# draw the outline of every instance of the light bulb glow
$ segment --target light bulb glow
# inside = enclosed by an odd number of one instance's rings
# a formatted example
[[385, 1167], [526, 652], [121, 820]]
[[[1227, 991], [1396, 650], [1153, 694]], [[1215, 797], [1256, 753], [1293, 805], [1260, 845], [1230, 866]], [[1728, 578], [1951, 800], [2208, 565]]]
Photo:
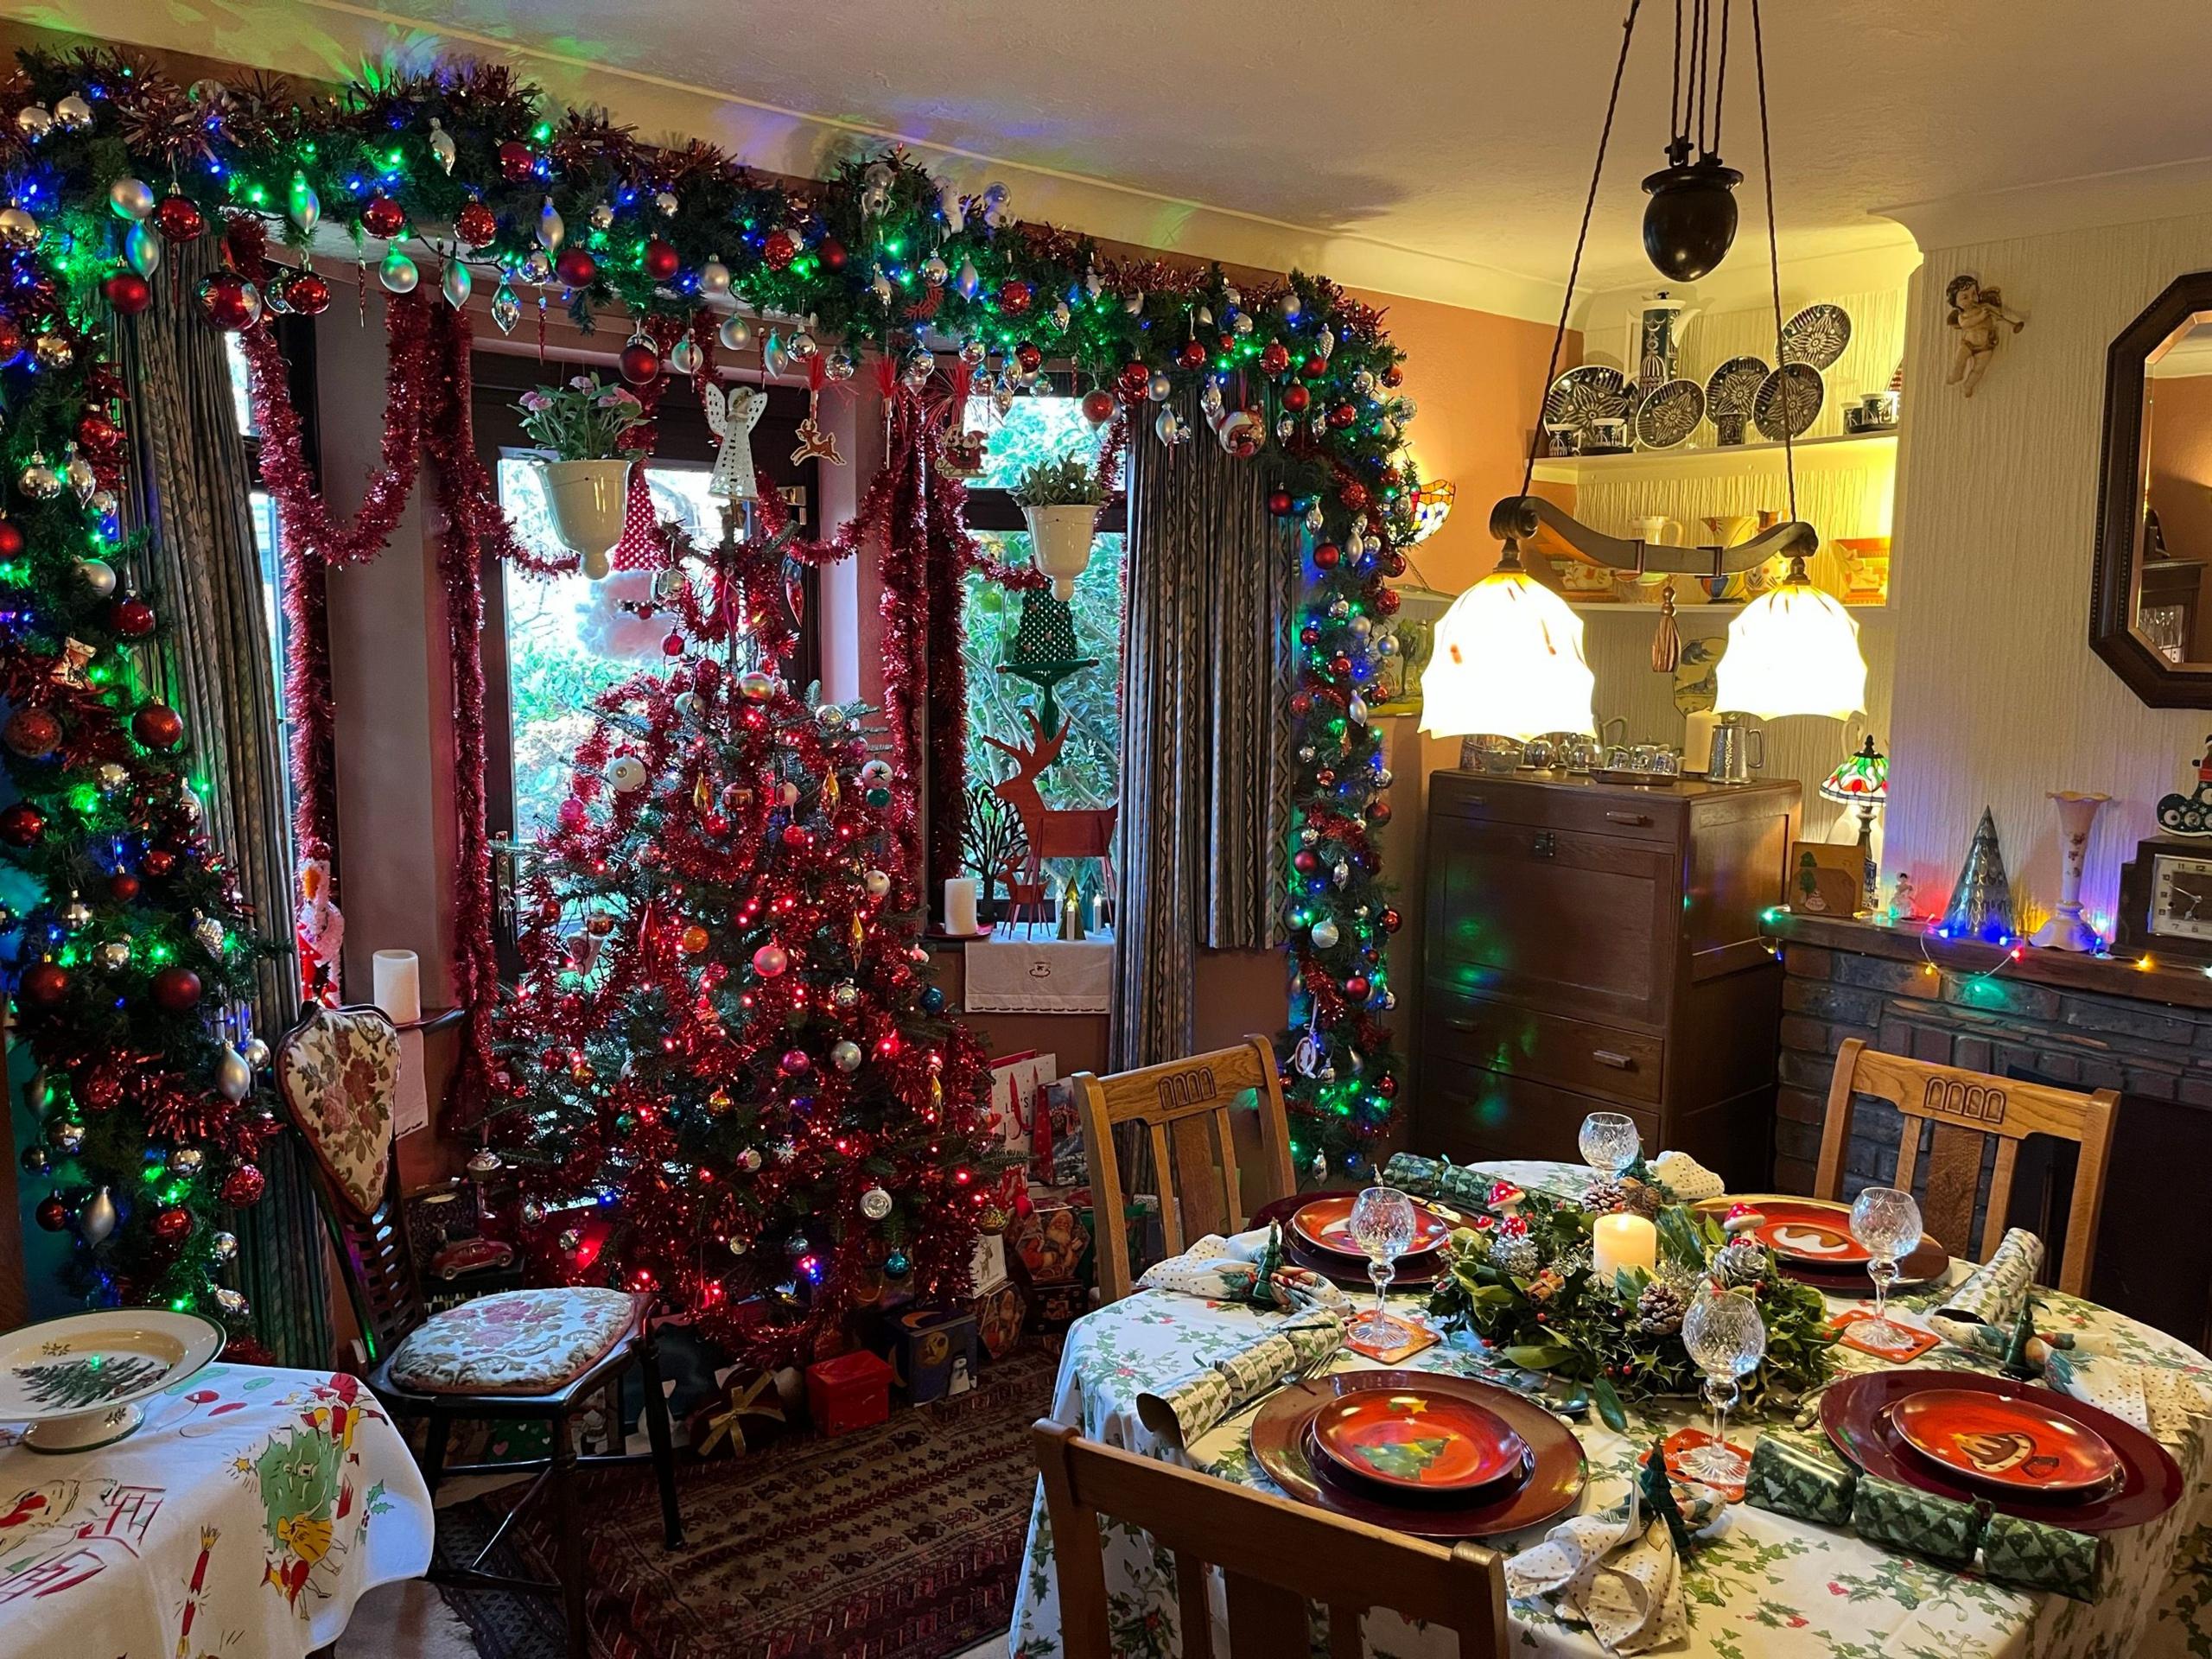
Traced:
[[1435, 735], [1496, 734], [1524, 741], [1551, 732], [1594, 734], [1594, 677], [1584, 657], [1582, 621], [1559, 595], [1516, 568], [1494, 571], [1462, 593], [1435, 626], [1433, 653], [1423, 676], [1424, 731]]

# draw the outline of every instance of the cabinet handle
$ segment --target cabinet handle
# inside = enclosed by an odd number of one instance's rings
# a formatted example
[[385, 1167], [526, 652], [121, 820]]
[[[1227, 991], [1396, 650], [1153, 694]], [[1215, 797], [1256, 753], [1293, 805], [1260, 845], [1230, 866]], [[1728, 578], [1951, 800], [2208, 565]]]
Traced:
[[1649, 815], [1620, 811], [1606, 811], [1604, 816], [1608, 822], [1632, 826], [1649, 826], [1653, 821]]
[[1478, 1023], [1471, 1020], [1454, 1017], [1447, 1017], [1445, 1021], [1448, 1027], [1462, 1032], [1473, 1033], [1479, 1029]]
[[1592, 1050], [1591, 1058], [1600, 1065], [1624, 1071], [1634, 1069], [1635, 1062], [1633, 1057], [1628, 1054], [1603, 1049]]
[[1531, 851], [1533, 856], [1546, 859], [1555, 857], [1556, 850], [1555, 836], [1552, 831], [1537, 831], [1532, 838]]

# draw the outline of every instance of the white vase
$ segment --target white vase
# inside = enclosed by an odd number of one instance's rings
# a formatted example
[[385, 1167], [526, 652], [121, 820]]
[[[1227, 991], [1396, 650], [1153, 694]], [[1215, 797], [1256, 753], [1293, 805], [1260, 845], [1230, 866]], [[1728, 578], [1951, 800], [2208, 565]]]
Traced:
[[1086, 568], [1092, 550], [1093, 530], [1099, 510], [1095, 504], [1076, 504], [1024, 507], [1036, 567], [1052, 578], [1053, 596], [1064, 601], [1072, 597], [1076, 580]]
[[2060, 899], [2053, 916], [2034, 934], [2032, 943], [2040, 947], [2093, 953], [2102, 948], [2103, 942], [2082, 915], [2080, 894], [2083, 877], [2087, 842], [2098, 813], [2109, 798], [2104, 794], [2053, 791], [2049, 797], [2058, 807], [2062, 835], [2062, 868]]
[[562, 541], [579, 555], [584, 575], [594, 580], [601, 580], [610, 572], [609, 553], [620, 537], [625, 520], [631, 459], [552, 461], [543, 463], [549, 510]]

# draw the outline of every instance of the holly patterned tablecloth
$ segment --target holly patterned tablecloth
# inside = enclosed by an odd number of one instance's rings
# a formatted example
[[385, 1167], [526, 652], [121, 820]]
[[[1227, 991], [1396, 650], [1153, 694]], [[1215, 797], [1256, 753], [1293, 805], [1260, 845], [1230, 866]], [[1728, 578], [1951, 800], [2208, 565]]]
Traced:
[[[1737, 1659], [2090, 1659], [2212, 1654], [2212, 1475], [2206, 1425], [2200, 1420], [2184, 1442], [2169, 1445], [2185, 1474], [2183, 1500], [2157, 1522], [2114, 1535], [2108, 1592], [2095, 1605], [2009, 1590], [1861, 1541], [1850, 1534], [1736, 1504], [1685, 1572], [1691, 1639], [1669, 1652]], [[1235, 1350], [1281, 1316], [1172, 1293], [1145, 1291], [1078, 1320], [1068, 1334], [1052, 1416], [1106, 1444], [1173, 1459], [1137, 1420], [1135, 1395]], [[1109, 1520], [1103, 1527], [1115, 1653], [1164, 1658], [1180, 1654], [1173, 1558], [1136, 1529]], [[2212, 1373], [2212, 1362], [2160, 1332], [2082, 1300], [2043, 1292], [2042, 1329], [2074, 1331], [2085, 1349]], [[1590, 1465], [1585, 1512], [1621, 1501], [1637, 1448], [1696, 1415], [1691, 1402], [1667, 1400], [1631, 1412], [1631, 1437], [1611, 1432], [1593, 1414], [1576, 1427]], [[1052, 1541], [1040, 1491], [1034, 1503], [1010, 1640], [1013, 1659], [1043, 1659], [1062, 1653]], [[1249, 1449], [1252, 1408], [1196, 1440], [1184, 1461], [1228, 1480], [1275, 1491]], [[1511, 1603], [1516, 1654], [1590, 1656], [1600, 1651], [1586, 1630], [1563, 1623], [1547, 1600]], [[1380, 1659], [1452, 1654], [1452, 1639], [1378, 1613], [1367, 1620], [1368, 1649]], [[1574, 1194], [1589, 1180], [1579, 1166], [1516, 1163], [1484, 1166], [1529, 1188]], [[1472, 1371], [1471, 1356], [1448, 1341], [1407, 1362], [1421, 1369]], [[1945, 1346], [1916, 1363], [1958, 1370], [1989, 1369]], [[1878, 1369], [1882, 1362], [1840, 1347], [1843, 1369]], [[1536, 1541], [1540, 1529], [1488, 1541], [1507, 1551]], [[1732, 1421], [1731, 1439], [1751, 1443], [1759, 1424]], [[1340, 1352], [1337, 1370], [1367, 1368], [1364, 1359]]]
[[75, 1454], [44, 1455], [22, 1446], [15, 1431], [0, 1431], [0, 1654], [172, 1659], [172, 1656], [302, 1656], [338, 1639], [359, 1597], [376, 1584], [420, 1575], [429, 1564], [434, 1522], [429, 1496], [404, 1441], [368, 1390], [351, 1376], [216, 1363], [147, 1401], [145, 1424], [124, 1441]]

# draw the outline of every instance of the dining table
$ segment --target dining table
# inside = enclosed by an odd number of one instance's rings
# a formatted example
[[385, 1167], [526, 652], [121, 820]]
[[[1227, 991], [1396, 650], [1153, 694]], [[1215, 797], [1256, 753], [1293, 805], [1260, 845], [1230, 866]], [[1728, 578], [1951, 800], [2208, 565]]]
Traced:
[[[2181, 1499], [2155, 1520], [2112, 1534], [2104, 1593], [2094, 1603], [2014, 1588], [1871, 1543], [1853, 1532], [1732, 1503], [1682, 1567], [1689, 1637], [1661, 1651], [1726, 1659], [2069, 1659], [2212, 1653], [2212, 1469], [2202, 1417], [2165, 1444], [2183, 1477]], [[1248, 1304], [1148, 1288], [1079, 1318], [1067, 1333], [1050, 1416], [1098, 1442], [1186, 1465], [1236, 1484], [1278, 1493], [1252, 1452], [1249, 1429], [1264, 1401], [1253, 1402], [1177, 1451], [1141, 1421], [1137, 1398], [1239, 1351], [1285, 1315]], [[1174, 1560], [1137, 1529], [1111, 1521], [1101, 1527], [1116, 1654], [1166, 1659], [1181, 1653]], [[1660, 1436], [1704, 1420], [1695, 1401], [1666, 1398], [1627, 1402], [1627, 1432], [1609, 1429], [1593, 1411], [1574, 1421], [1588, 1476], [1576, 1512], [1592, 1514], [1624, 1502], [1637, 1460]], [[2179, 1340], [2088, 1300], [2038, 1288], [2037, 1325], [2106, 1355], [2212, 1377], [2212, 1363]], [[1012, 1659], [1044, 1659], [1063, 1652], [1052, 1533], [1040, 1488], [1033, 1506], [1008, 1644]], [[1513, 1654], [1591, 1656], [1603, 1651], [1587, 1628], [1565, 1618], [1547, 1598], [1509, 1602]], [[1410, 1626], [1379, 1608], [1365, 1619], [1366, 1651], [1382, 1659], [1455, 1654], [1452, 1633]], [[1592, 1179], [1583, 1166], [1516, 1160], [1474, 1166], [1481, 1174], [1562, 1198], [1578, 1198]], [[1396, 1364], [1485, 1379], [1498, 1375], [1498, 1359], [1459, 1332]], [[1910, 1363], [1938, 1369], [1992, 1372], [1996, 1363], [1944, 1344]], [[1730, 1442], [1750, 1447], [1763, 1429], [1788, 1428], [1787, 1416], [1741, 1414], [1729, 1421]], [[1555, 1522], [1484, 1541], [1506, 1554], [1539, 1542]], [[1838, 1373], [1893, 1369], [1886, 1360], [1838, 1345]], [[1332, 1370], [1373, 1369], [1374, 1362], [1339, 1348]], [[1423, 1309], [1427, 1293], [1391, 1299], [1396, 1312]], [[1859, 1305], [1854, 1299], [1829, 1297], [1832, 1313]]]
[[143, 1400], [144, 1421], [123, 1440], [62, 1454], [33, 1450], [16, 1428], [0, 1428], [0, 1655], [10, 1659], [171, 1659], [171, 1656], [296, 1659], [336, 1642], [359, 1597], [380, 1583], [422, 1575], [429, 1564], [434, 1523], [431, 1497], [404, 1440], [365, 1385], [351, 1376], [215, 1362]]

